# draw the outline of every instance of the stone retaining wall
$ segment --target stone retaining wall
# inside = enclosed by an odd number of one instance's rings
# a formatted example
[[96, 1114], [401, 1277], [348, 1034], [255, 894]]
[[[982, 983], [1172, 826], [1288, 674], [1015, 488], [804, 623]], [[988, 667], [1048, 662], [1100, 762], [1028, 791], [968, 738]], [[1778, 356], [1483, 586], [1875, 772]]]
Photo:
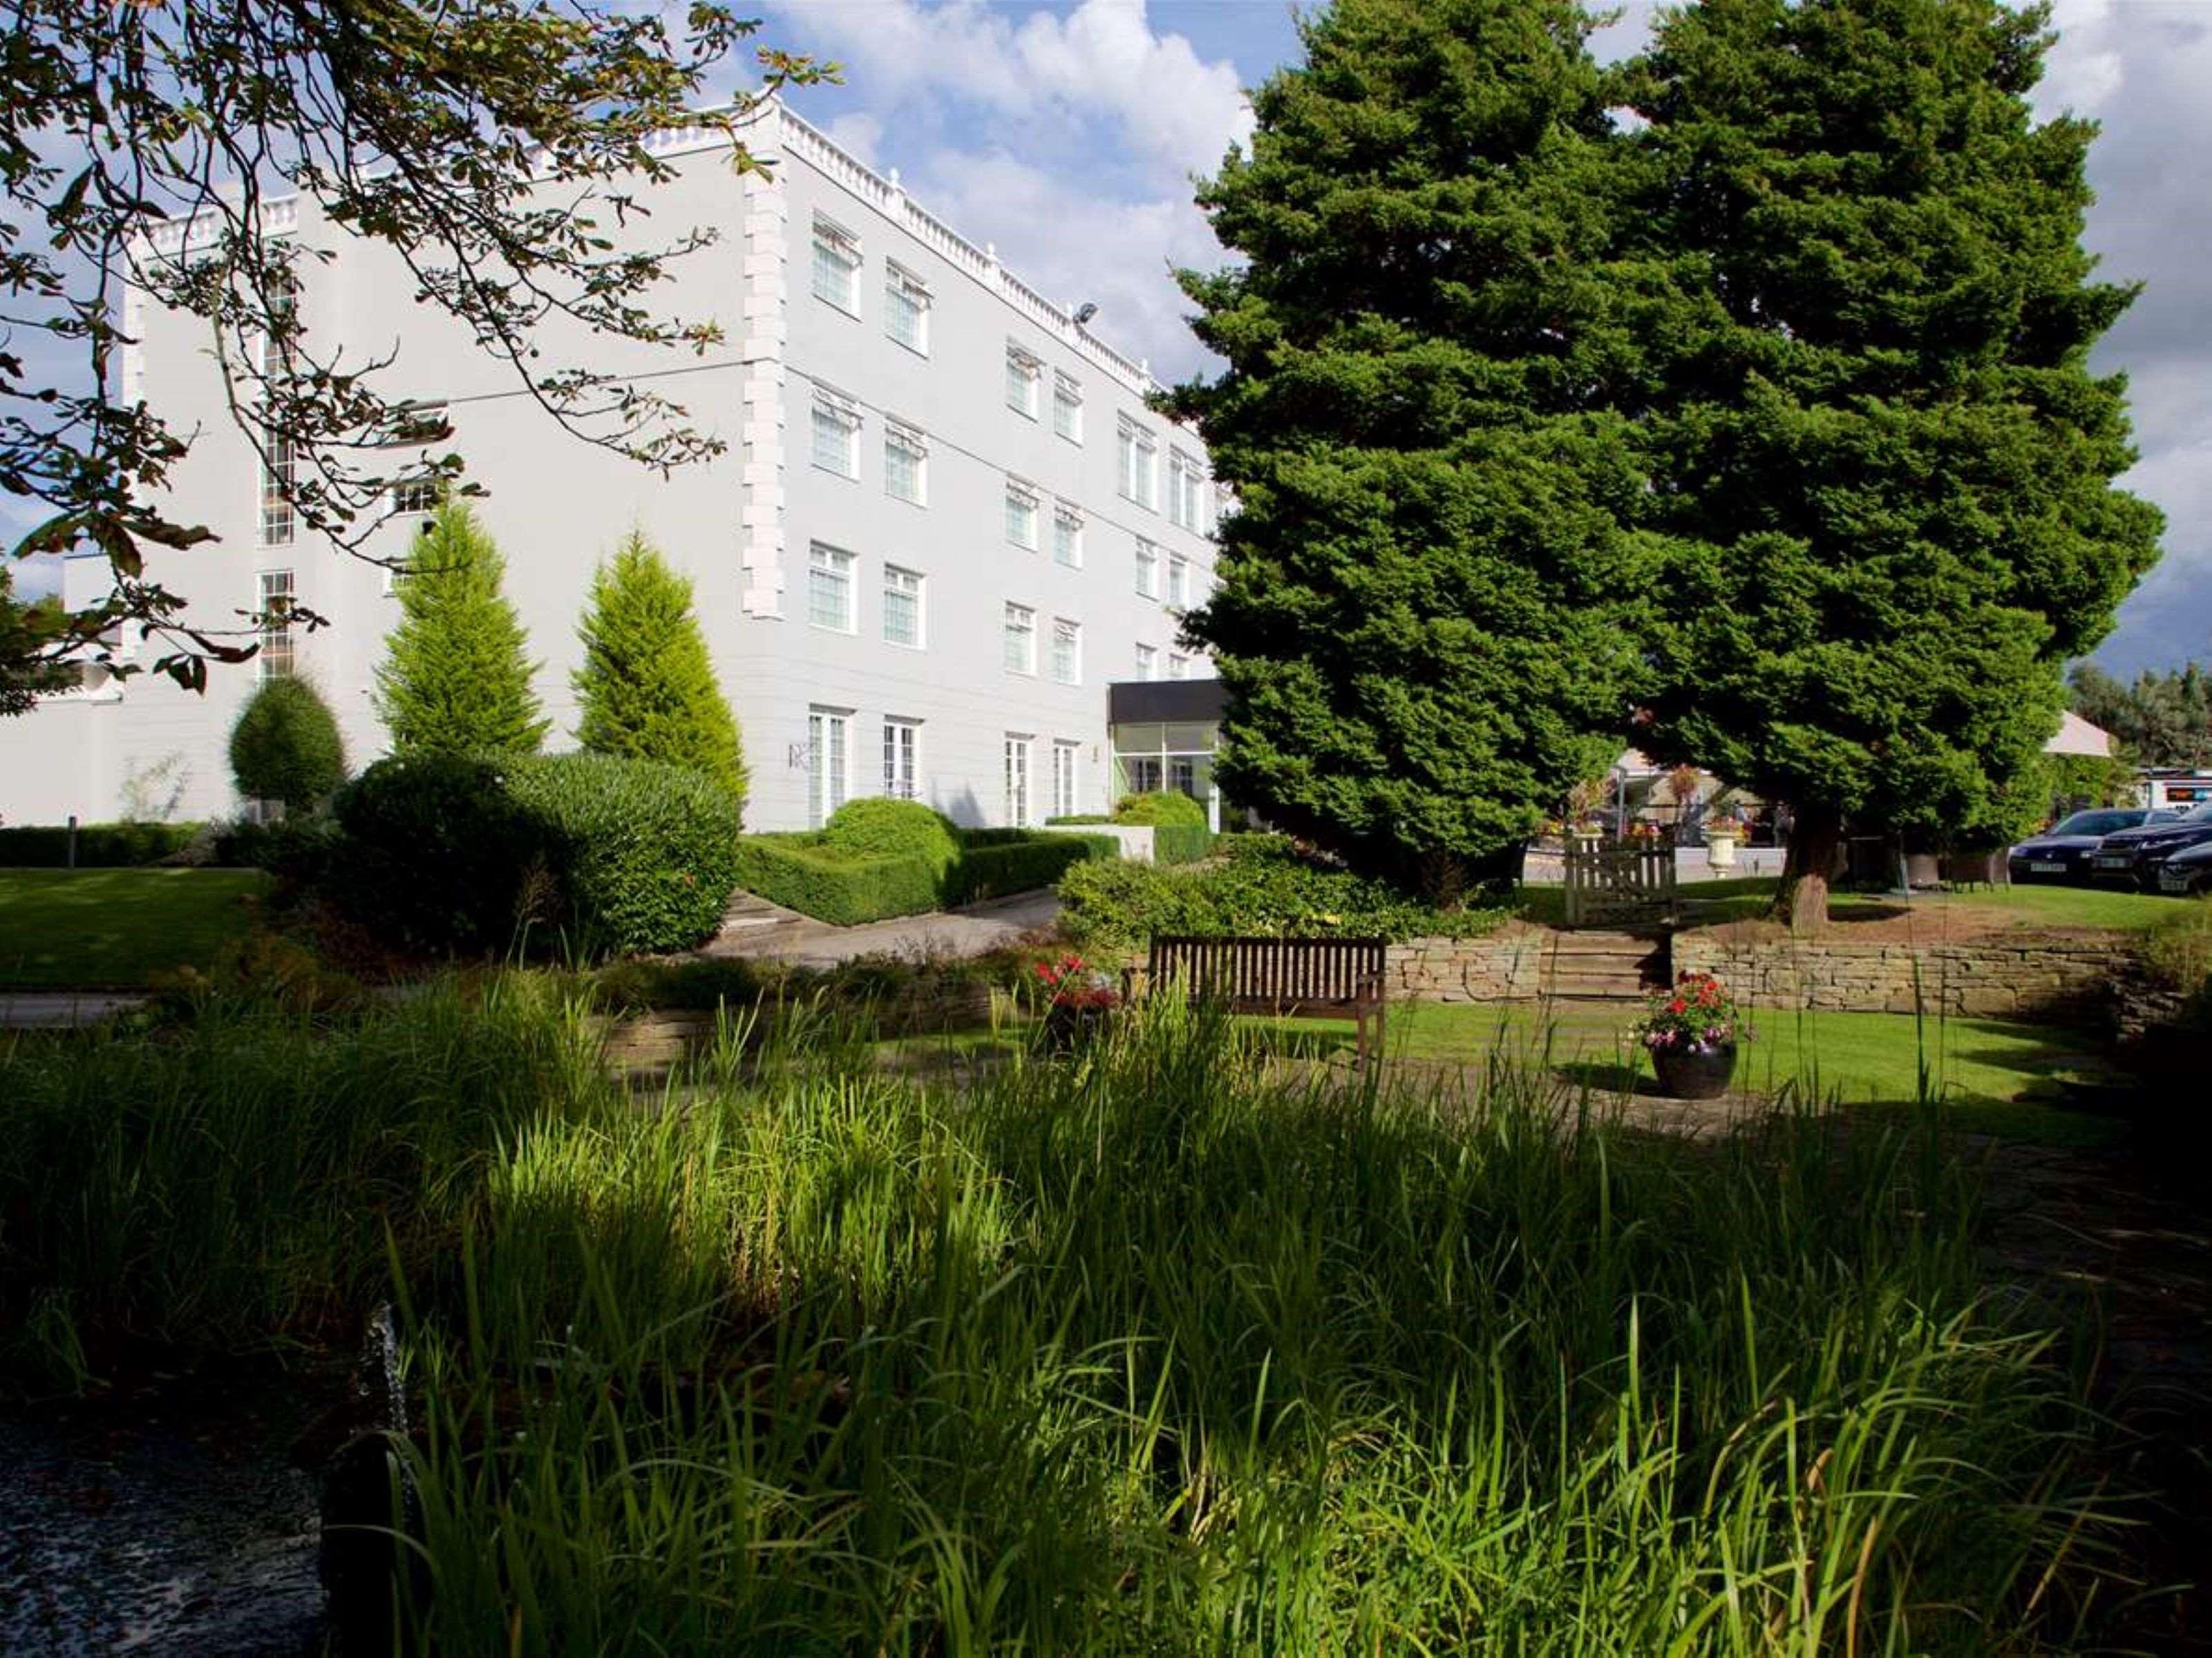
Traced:
[[1386, 994], [1389, 999], [1451, 1002], [1532, 1000], [1541, 995], [1546, 932], [1528, 929], [1469, 938], [1426, 938], [1389, 945], [1386, 956]]
[[1674, 970], [1713, 973], [1736, 995], [1760, 1006], [1833, 1011], [1923, 1011], [1964, 1017], [2043, 1017], [2089, 1022], [2105, 1018], [2136, 978], [2135, 955], [2128, 941], [2116, 938], [2045, 935], [1948, 944], [1857, 943], [1817, 940], [1727, 939], [1705, 932], [1677, 933], [1673, 942]]

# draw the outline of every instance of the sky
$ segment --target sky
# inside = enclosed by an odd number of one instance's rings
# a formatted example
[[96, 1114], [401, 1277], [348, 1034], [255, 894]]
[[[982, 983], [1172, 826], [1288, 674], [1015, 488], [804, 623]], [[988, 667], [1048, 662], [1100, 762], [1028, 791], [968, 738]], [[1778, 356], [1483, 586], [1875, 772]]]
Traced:
[[[1224, 258], [1192, 200], [1192, 177], [1211, 172], [1251, 127], [1246, 90], [1300, 55], [1291, 5], [1273, 0], [781, 0], [766, 8], [762, 40], [843, 65], [844, 84], [793, 92], [792, 105], [870, 165], [897, 171], [912, 197], [972, 240], [993, 242], [1009, 269], [1063, 304], [1097, 303], [1096, 331], [1171, 381], [1206, 367], [1170, 273], [1176, 265], [1211, 266]], [[2045, 117], [2069, 110], [2104, 124], [2088, 165], [2098, 197], [2087, 235], [2110, 278], [2144, 283], [2144, 293], [2100, 347], [2096, 367], [2130, 375], [2141, 460], [2124, 482], [2166, 511], [2166, 556], [2123, 609], [2119, 627], [2095, 659], [2123, 676], [2212, 655], [2212, 198], [2206, 185], [2212, 137], [2212, 0], [2056, 0], [2057, 43], [2035, 101]], [[1607, 57], [1632, 52], [1644, 39], [1653, 0], [1631, 0], [1596, 45]], [[0, 533], [25, 527], [11, 501], [0, 500]]]
[[[1206, 367], [1169, 271], [1176, 264], [1211, 265], [1223, 258], [1191, 200], [1190, 176], [1210, 172], [1251, 124], [1244, 91], [1299, 56], [1292, 8], [1280, 0], [1093, 0], [988, 4], [974, 0], [796, 0], [769, 8], [764, 39], [844, 65], [844, 85], [796, 92], [793, 106], [872, 166], [897, 168], [914, 197], [972, 239], [994, 241], [1007, 266], [1055, 300], [1098, 303], [1097, 332], [1171, 380]], [[2165, 557], [2122, 610], [2119, 626], [2094, 659], [2121, 675], [2212, 657], [2212, 0], [2057, 0], [2058, 35], [2034, 102], [2045, 118], [2068, 110], [2103, 123], [2088, 167], [2098, 196], [2086, 237], [2109, 279], [2143, 282], [2145, 291], [2100, 348], [2094, 367], [2129, 375], [2141, 460], [2124, 483], [2166, 510]], [[1646, 37], [1651, 0], [1634, 0], [1595, 44], [1607, 57], [1632, 52]]]

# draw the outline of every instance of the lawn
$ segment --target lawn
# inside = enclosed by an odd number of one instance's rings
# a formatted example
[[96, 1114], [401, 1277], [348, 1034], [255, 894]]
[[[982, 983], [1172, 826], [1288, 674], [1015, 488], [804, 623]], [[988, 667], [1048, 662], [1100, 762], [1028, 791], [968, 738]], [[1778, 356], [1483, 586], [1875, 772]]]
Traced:
[[[1978, 932], [2012, 926], [2089, 928], [2134, 931], [2148, 928], [2175, 913], [2182, 900], [2110, 890], [2052, 885], [2020, 885], [1960, 892], [1923, 895], [1905, 900], [1887, 893], [1836, 892], [1831, 899], [1831, 924], [1839, 927], [1906, 917], [1925, 920], [1929, 933], [1957, 929], [1961, 921]], [[1685, 882], [1678, 888], [1686, 925], [1701, 926], [1764, 919], [1770, 908], [1778, 882], [1771, 877]], [[1526, 920], [1555, 926], [1563, 922], [1564, 889], [1547, 886], [1524, 889], [1518, 911]]]
[[210, 963], [222, 946], [251, 930], [253, 901], [266, 886], [266, 876], [255, 871], [129, 868], [70, 871], [40, 869], [0, 870], [0, 989], [140, 987], [161, 970]]

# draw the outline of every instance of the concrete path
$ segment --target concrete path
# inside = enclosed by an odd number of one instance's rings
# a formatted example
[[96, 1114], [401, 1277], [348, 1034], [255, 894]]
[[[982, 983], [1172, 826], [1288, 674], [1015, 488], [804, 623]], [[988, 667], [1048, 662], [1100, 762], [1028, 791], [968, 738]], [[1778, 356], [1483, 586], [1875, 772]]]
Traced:
[[1060, 900], [1050, 890], [1040, 890], [945, 912], [901, 918], [852, 927], [840, 927], [817, 921], [748, 932], [729, 928], [696, 952], [706, 957], [771, 958], [810, 966], [830, 966], [865, 955], [885, 953], [911, 957], [976, 956], [1012, 943], [1027, 932], [1052, 926], [1057, 920]]
[[97, 1023], [113, 1014], [143, 1005], [149, 998], [141, 993], [79, 991], [0, 993], [0, 1029], [65, 1029]]

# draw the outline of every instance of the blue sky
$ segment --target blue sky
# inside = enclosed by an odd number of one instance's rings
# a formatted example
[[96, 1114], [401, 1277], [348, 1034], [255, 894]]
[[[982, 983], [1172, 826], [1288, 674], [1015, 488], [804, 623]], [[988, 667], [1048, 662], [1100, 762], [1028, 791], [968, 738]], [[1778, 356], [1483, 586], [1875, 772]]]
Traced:
[[[1169, 272], [1175, 264], [1209, 265], [1223, 257], [1191, 202], [1191, 175], [1211, 171], [1250, 125], [1244, 90], [1298, 55], [1292, 8], [1279, 0], [1090, 0], [988, 4], [977, 0], [786, 0], [768, 9], [763, 39], [845, 64], [846, 84], [796, 93], [793, 105], [872, 165], [897, 170], [914, 197], [974, 240], [993, 241], [1008, 266], [1062, 303], [1097, 302], [1098, 331], [1170, 380], [1205, 367]], [[2168, 513], [2165, 561], [2123, 610], [2121, 627], [2097, 659], [2119, 673], [2212, 657], [2212, 217], [2203, 179], [2212, 141], [2212, 4], [2206, 0], [2057, 0], [2060, 38], [2037, 103], [2046, 116], [2069, 109], [2105, 123], [2089, 167], [2100, 196], [2088, 234], [2112, 276], [2146, 282], [2146, 292], [2100, 349], [2099, 366], [2130, 375], [2142, 461], [2127, 482]], [[1652, 0], [1632, 0], [1598, 44], [1609, 55], [1632, 50], [1644, 38]], [[0, 531], [27, 527], [15, 502], [0, 499]]]
[[[1060, 3], [976, 3], [972, 0], [801, 0], [769, 10], [769, 39], [845, 64], [846, 85], [798, 94], [793, 105], [878, 167], [896, 167], [915, 197], [973, 238], [993, 240], [1009, 265], [1056, 299], [1100, 303], [1099, 331], [1170, 379], [1204, 366], [1167, 272], [1171, 264], [1208, 264], [1220, 256], [1189, 199], [1190, 173], [1209, 171], [1250, 119], [1241, 92], [1297, 55], [1292, 8], [1274, 0], [1061, 0]], [[2130, 374], [2142, 460], [2127, 482], [2168, 513], [2165, 560], [2123, 610], [2121, 626], [2096, 659], [2119, 673], [2212, 656], [2212, 207], [2203, 181], [2212, 134], [2212, 6], [2203, 0], [2059, 0], [2055, 21], [2062, 34], [2036, 101], [2043, 115], [2069, 109], [2105, 123], [2089, 167], [2100, 195], [2087, 236], [2112, 276], [2146, 282], [2146, 292], [2100, 350], [2099, 367]], [[1632, 50], [1644, 36], [1650, 0], [1638, 0], [1598, 43], [1608, 55]]]

